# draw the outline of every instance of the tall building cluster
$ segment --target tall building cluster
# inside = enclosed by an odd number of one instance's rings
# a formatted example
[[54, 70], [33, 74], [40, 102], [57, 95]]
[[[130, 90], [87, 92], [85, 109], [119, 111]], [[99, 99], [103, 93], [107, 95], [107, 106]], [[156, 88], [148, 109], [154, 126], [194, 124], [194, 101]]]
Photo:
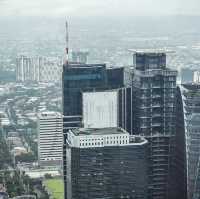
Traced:
[[[63, 89], [63, 165], [65, 199], [84, 198], [93, 199], [108, 198], [179, 199], [186, 199], [189, 192], [188, 184], [193, 182], [193, 190], [198, 188], [197, 181], [198, 168], [194, 173], [194, 165], [198, 165], [198, 154], [192, 154], [197, 148], [193, 148], [199, 144], [190, 137], [186, 136], [186, 126], [185, 111], [181, 111], [185, 102], [180, 90], [177, 87], [176, 83], [177, 71], [168, 68], [166, 64], [166, 53], [161, 51], [137, 51], [133, 53], [133, 65], [129, 67], [108, 68], [103, 64], [86, 64], [68, 63], [63, 66], [63, 76], [62, 74]], [[193, 176], [189, 173], [189, 166]], [[189, 197], [195, 199], [198, 197]]]

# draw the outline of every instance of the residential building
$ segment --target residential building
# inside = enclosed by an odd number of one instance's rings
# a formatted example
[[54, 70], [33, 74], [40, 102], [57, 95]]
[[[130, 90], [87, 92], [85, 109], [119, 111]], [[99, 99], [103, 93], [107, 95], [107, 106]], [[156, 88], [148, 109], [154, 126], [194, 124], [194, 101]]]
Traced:
[[38, 151], [39, 165], [42, 166], [56, 166], [61, 167], [62, 163], [62, 147], [63, 143], [62, 124], [62, 116], [60, 113], [54, 112], [43, 112], [38, 115]]
[[26, 81], [34, 81], [34, 74], [36, 74], [35, 68], [33, 63], [33, 59], [29, 57], [23, 56], [21, 56], [17, 58], [16, 63], [16, 80], [19, 81], [23, 82]]
[[67, 191], [65, 197], [67, 199], [101, 199], [108, 198], [112, 199], [121, 198], [128, 198], [147, 199], [147, 188], [148, 184], [147, 177], [147, 151], [148, 143], [146, 139], [138, 136], [131, 136], [126, 131], [119, 128], [104, 128], [100, 129], [71, 129], [68, 134], [66, 155], [67, 159]]

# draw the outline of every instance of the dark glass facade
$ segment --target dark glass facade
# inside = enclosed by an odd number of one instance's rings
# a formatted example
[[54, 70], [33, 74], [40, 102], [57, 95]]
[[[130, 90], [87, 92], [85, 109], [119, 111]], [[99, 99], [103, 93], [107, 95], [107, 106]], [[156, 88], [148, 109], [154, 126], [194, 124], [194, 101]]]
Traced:
[[65, 196], [66, 194], [66, 168], [67, 164], [66, 157], [66, 144], [65, 140], [67, 139], [67, 131], [70, 129], [80, 127], [82, 126], [82, 91], [89, 89], [87, 90], [98, 88], [104, 88], [106, 85], [106, 66], [103, 64], [90, 65], [82, 64], [70, 64], [67, 66], [63, 65], [63, 78], [62, 76], [63, 84], [63, 117], [64, 115], [63, 122], [64, 143], [63, 148], [63, 169], [65, 192]]
[[73, 144], [68, 146], [67, 151], [68, 156], [68, 161], [71, 165], [68, 165], [68, 192], [67, 199], [113, 199], [127, 198], [136, 199], [147, 199], [147, 188], [148, 184], [147, 177], [147, 148], [148, 144], [147, 142], [139, 143], [136, 142], [129, 145], [119, 146], [112, 146], [80, 148], [73, 147]]
[[115, 89], [119, 89], [119, 104], [122, 104], [119, 108], [119, 116], [118, 120], [119, 126], [125, 128], [128, 132], [132, 132], [132, 123], [128, 123], [132, 120], [129, 114], [132, 110], [131, 101], [131, 97], [132, 95], [130, 86], [132, 82], [132, 74], [130, 70], [126, 68], [118, 68], [106, 69], [105, 64], [69, 64], [68, 66], [64, 65], [63, 68], [63, 117], [64, 115], [63, 122], [64, 144], [63, 149], [63, 170], [65, 186], [66, 191], [66, 164], [67, 166], [66, 157], [66, 143], [67, 133], [69, 129], [75, 128], [83, 126], [82, 119], [83, 112], [82, 101], [82, 96], [83, 92], [88, 91], [101, 91]]
[[134, 111], [132, 101], [133, 97], [132, 88], [130, 87], [126, 87], [128, 88], [122, 88], [118, 90], [118, 126], [124, 129], [131, 134], [134, 134], [133, 129], [133, 109]]
[[165, 69], [166, 67], [166, 54], [164, 53], [135, 53], [133, 57], [133, 61], [136, 67], [136, 70], [145, 71], [145, 70], [154, 69]]
[[177, 194], [181, 193], [183, 193], [182, 194], [181, 198], [186, 199], [187, 197], [187, 177], [186, 158], [186, 142], [185, 127], [184, 116], [183, 107], [183, 103], [180, 89], [178, 86], [176, 94], [176, 139], [175, 144], [176, 142], [175, 149], [175, 158], [173, 162], [173, 175], [176, 176], [176, 180], [174, 180], [170, 183], [172, 187], [172, 189], [174, 189], [173, 193], [177, 195], [172, 196], [174, 197], [172, 198], [178, 198], [178, 196], [181, 196]]
[[179, 107], [180, 107], [177, 118], [181, 118], [182, 116], [182, 122], [181, 120], [179, 124], [177, 120], [177, 135], [180, 135], [182, 132], [185, 136], [185, 143], [186, 159], [187, 181], [187, 199], [199, 199], [200, 197], [200, 86], [199, 84], [191, 83], [180, 85], [178, 91], [180, 102]]
[[177, 72], [166, 68], [166, 53], [136, 53], [134, 56], [134, 61], [135, 67], [133, 83], [133, 113], [134, 111], [133, 120], [133, 131], [137, 134], [144, 135], [148, 140], [150, 144], [149, 151], [149, 187], [148, 198], [153, 199], [172, 199], [170, 187], [170, 183], [173, 179], [172, 172], [172, 164], [175, 154], [175, 111], [176, 99], [175, 95], [176, 91], [176, 80]]
[[63, 114], [66, 116], [77, 116], [82, 114], [81, 97], [81, 93], [83, 90], [95, 88], [104, 88], [106, 85], [106, 70], [105, 65], [71, 65], [73, 66], [69, 66], [63, 67]]
[[121, 88], [126, 87], [131, 87], [132, 81], [132, 79], [133, 73], [132, 73], [130, 68], [128, 67], [118, 67], [114, 68], [108, 68], [107, 71], [107, 85], [109, 89]]

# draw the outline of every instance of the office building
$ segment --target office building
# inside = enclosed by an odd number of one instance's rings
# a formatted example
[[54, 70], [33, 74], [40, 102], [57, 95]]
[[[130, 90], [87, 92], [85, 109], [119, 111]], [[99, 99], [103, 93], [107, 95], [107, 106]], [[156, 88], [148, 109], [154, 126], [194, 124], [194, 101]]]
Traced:
[[[132, 121], [130, 112], [132, 111], [132, 106], [128, 107], [130, 103], [131, 93], [132, 74], [128, 68], [111, 69], [107, 69], [105, 64], [72, 64], [72, 63], [63, 66], [63, 77], [62, 75], [63, 83], [63, 130], [64, 136], [63, 161], [65, 189], [66, 191], [66, 152], [66, 145], [65, 141], [67, 138], [67, 134], [69, 130], [74, 128], [81, 127], [99, 128], [100, 127], [110, 127], [109, 124], [113, 127], [119, 126], [131, 132], [131, 123], [125, 121]], [[99, 122], [89, 114], [85, 112], [91, 112], [87, 104], [93, 105], [91, 104], [94, 103], [94, 109], [97, 113], [96, 118], [104, 118]], [[112, 73], [117, 73], [118, 75], [119, 81], [117, 81]], [[98, 101], [99, 97], [105, 96], [102, 102]], [[108, 106], [112, 105], [112, 110], [111, 108], [107, 111], [104, 106], [108, 107]], [[105, 120], [104, 116], [109, 117], [110, 121]], [[115, 115], [118, 118], [110, 118]], [[119, 107], [115, 107], [116, 103]], [[99, 108], [101, 109], [99, 114]]]
[[102, 129], [71, 129], [68, 134], [66, 154], [67, 152], [67, 192], [65, 198], [70, 199], [103, 199], [108, 198], [112, 199], [123, 198], [128, 198], [147, 199], [147, 151], [148, 141], [141, 137], [130, 136], [126, 131], [119, 128], [104, 128]]
[[143, 51], [134, 52], [133, 60], [135, 69], [133, 83], [132, 87], [133, 91], [133, 105], [134, 111], [133, 120], [133, 131], [135, 134], [142, 135], [150, 142], [149, 153], [149, 160], [148, 167], [149, 165], [148, 178], [149, 187], [148, 194], [148, 198], [153, 199], [173, 199], [174, 191], [171, 182], [174, 180], [172, 174], [172, 163], [174, 159], [175, 141], [175, 106], [176, 80], [177, 72], [166, 67], [166, 56], [165, 52]]
[[[83, 96], [82, 96], [84, 92], [94, 92], [93, 95], [94, 97], [96, 91], [107, 91], [115, 89], [121, 90], [120, 93], [122, 99], [122, 95], [125, 100], [125, 92], [131, 93], [132, 74], [130, 70], [126, 68], [114, 69], [106, 69], [106, 64], [70, 64], [67, 66], [64, 65], [63, 70], [63, 106], [64, 124], [65, 130], [69, 129], [83, 126]], [[117, 79], [118, 80], [114, 79], [114, 75], [118, 74]]]
[[62, 117], [60, 113], [54, 112], [43, 112], [38, 115], [38, 151], [39, 165], [42, 166], [52, 166], [61, 167], [62, 163], [62, 150], [63, 140], [62, 127], [63, 129], [62, 121]]
[[102, 64], [93, 65], [77, 64], [63, 65], [63, 73], [62, 77], [63, 91], [63, 128], [64, 139], [63, 144], [63, 165], [64, 187], [65, 195], [66, 197], [67, 185], [67, 173], [66, 166], [67, 168], [66, 149], [66, 142], [69, 129], [71, 129], [83, 126], [82, 121], [82, 90], [87, 89], [104, 88], [106, 84], [106, 66]]
[[179, 108], [179, 110], [177, 118], [181, 118], [182, 116], [182, 121], [177, 121], [177, 125], [179, 128], [177, 129], [177, 133], [181, 133], [182, 132], [185, 136], [186, 157], [187, 185], [187, 199], [196, 199], [200, 198], [200, 85], [198, 84], [192, 83], [188, 83], [180, 86], [178, 90], [179, 92], [178, 98], [180, 99]]
[[71, 64], [71, 65], [63, 67], [63, 104], [64, 126], [64, 131], [75, 127], [81, 127], [82, 125], [82, 94], [83, 90], [90, 90], [97, 89], [97, 88], [101, 89], [105, 88], [106, 84], [106, 66], [102, 64], [93, 65], [77, 64]]

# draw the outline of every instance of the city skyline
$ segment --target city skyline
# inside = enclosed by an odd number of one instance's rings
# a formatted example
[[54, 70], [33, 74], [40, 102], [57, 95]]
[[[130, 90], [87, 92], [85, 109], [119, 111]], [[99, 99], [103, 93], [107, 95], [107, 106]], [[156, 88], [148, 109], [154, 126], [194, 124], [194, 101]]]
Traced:
[[[106, 198], [115, 199], [123, 198], [152, 199], [200, 199], [200, 62], [200, 29], [198, 25], [200, 17], [200, 3], [196, 0], [170, 0], [166, 1], [158, 0], [109, 0], [105, 1], [95, 0], [59, 0], [55, 2], [51, 0], [0, 0], [0, 42], [2, 47], [0, 51], [0, 167], [0, 199], [3, 192], [4, 199], [23, 197], [28, 194], [39, 199], [48, 199], [52, 197], [56, 199], [102, 199]], [[65, 20], [70, 23], [68, 31], [68, 24], [64, 26]], [[61, 195], [56, 198], [55, 193]]]

